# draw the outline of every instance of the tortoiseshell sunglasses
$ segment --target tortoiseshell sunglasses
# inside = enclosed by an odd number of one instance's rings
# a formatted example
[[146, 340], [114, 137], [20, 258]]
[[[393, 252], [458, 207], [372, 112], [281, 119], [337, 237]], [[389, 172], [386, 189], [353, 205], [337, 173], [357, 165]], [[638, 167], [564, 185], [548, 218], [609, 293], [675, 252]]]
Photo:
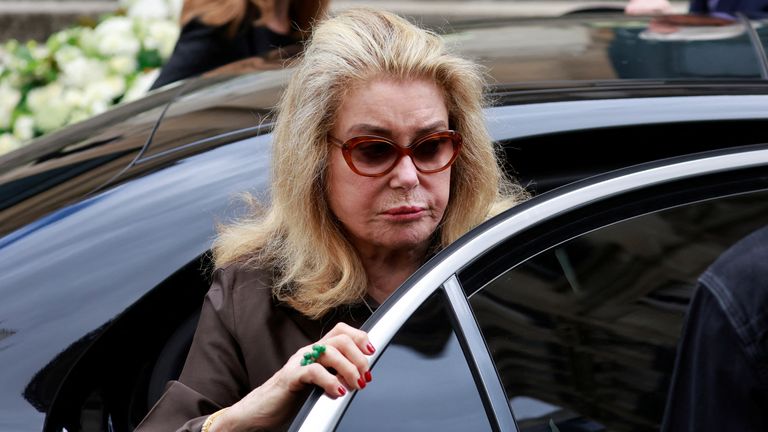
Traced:
[[358, 175], [370, 177], [377, 177], [385, 175], [391, 171], [403, 156], [409, 156], [417, 170], [426, 174], [439, 172], [445, 170], [455, 161], [462, 144], [462, 138], [460, 134], [452, 130], [444, 130], [430, 133], [417, 139], [407, 147], [402, 147], [387, 138], [371, 135], [357, 136], [343, 142], [329, 135], [329, 140], [334, 144], [340, 147], [343, 155], [350, 169]]

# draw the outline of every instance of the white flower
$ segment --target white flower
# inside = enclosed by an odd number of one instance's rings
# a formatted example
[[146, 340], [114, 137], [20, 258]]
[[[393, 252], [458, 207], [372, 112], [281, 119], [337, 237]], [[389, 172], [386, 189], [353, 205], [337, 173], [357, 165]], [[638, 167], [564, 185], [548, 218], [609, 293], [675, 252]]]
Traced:
[[21, 92], [8, 84], [3, 82], [0, 85], [0, 129], [5, 129], [9, 128], [13, 112], [21, 98]]
[[107, 56], [118, 55], [124, 55], [135, 56], [138, 52], [140, 48], [140, 43], [133, 30], [134, 26], [133, 19], [126, 17], [111, 17], [100, 23], [94, 30], [94, 37], [96, 38], [97, 50], [100, 54]]
[[47, 59], [50, 54], [49, 49], [44, 45], [39, 45], [36, 43], [34, 43], [29, 46], [31, 56], [33, 59], [38, 61]]
[[26, 141], [31, 139], [35, 136], [34, 129], [34, 118], [29, 115], [19, 115], [16, 120], [13, 129], [13, 135], [21, 141]]
[[69, 45], [62, 45], [54, 54], [54, 58], [61, 69], [65, 65], [83, 57], [84, 55], [81, 49], [75, 46]]
[[146, 29], [146, 33], [143, 40], [145, 47], [149, 49], [157, 49], [163, 59], [168, 59], [172, 53], [180, 32], [178, 25], [168, 21], [155, 21], [150, 23]]
[[99, 37], [93, 29], [84, 27], [78, 38], [77, 43], [79, 47], [86, 55], [93, 56], [99, 56]]
[[83, 91], [77, 88], [73, 88], [62, 88], [61, 99], [66, 106], [70, 108], [70, 113], [75, 110], [80, 109], [86, 106], [87, 102]]
[[64, 45], [68, 45], [70, 36], [66, 30], [62, 30], [51, 35], [47, 41], [47, 44], [52, 47], [51, 49], [55, 50]]
[[77, 109], [79, 110], [74, 110], [71, 114], [69, 123], [72, 124], [85, 120], [95, 115], [90, 112], [83, 109]]
[[119, 75], [124, 76], [128, 75], [136, 71], [138, 64], [134, 57], [126, 56], [114, 56], [108, 60], [108, 67], [111, 72]]
[[171, 10], [169, 6], [165, 1], [151, 0], [133, 0], [129, 1], [123, 2], [127, 8], [127, 16], [145, 19], [167, 19], [171, 17]]
[[178, 21], [184, 0], [120, 0], [119, 3], [121, 7], [127, 10], [128, 16], [134, 17], [154, 19], [166, 19], [174, 21]]
[[138, 99], [146, 94], [151, 86], [159, 75], [161, 69], [155, 69], [150, 71], [139, 74], [134, 81], [123, 97], [122, 102], [129, 102]]
[[88, 105], [88, 103], [85, 98], [85, 91], [73, 87], [63, 88], [61, 95], [61, 99], [68, 108], [69, 106], [69, 112], [71, 113], [75, 110], [82, 108]]
[[114, 100], [125, 93], [126, 87], [125, 81], [122, 77], [112, 76], [105, 79], [86, 86], [82, 94], [83, 100], [80, 106], [87, 109], [94, 114], [100, 113], [106, 110], [108, 106], [112, 105]]
[[16, 71], [9, 71], [9, 73], [5, 75], [3, 79], [7, 85], [9, 85], [14, 88], [19, 88], [23, 85], [24, 81], [24, 77]]
[[3, 45], [0, 45], [0, 76], [2, 76], [5, 71], [8, 70], [7, 66], [6, 66], [10, 60], [10, 54], [5, 48]]
[[21, 143], [16, 137], [9, 133], [5, 133], [0, 135], [0, 155], [7, 153], [16, 149], [20, 147]]
[[66, 123], [73, 108], [70, 101], [64, 99], [64, 88], [58, 82], [54, 82], [42, 87], [36, 88], [29, 91], [27, 95], [27, 105], [31, 112], [38, 129], [45, 133], [52, 131], [62, 126]]
[[171, 14], [169, 18], [176, 23], [179, 22], [180, 17], [183, 4], [183, 0], [166, 0], [169, 7], [170, 13]]
[[91, 83], [103, 80], [107, 74], [107, 65], [99, 60], [89, 58], [81, 57], [61, 66], [63, 74], [60, 78], [61, 82], [65, 85], [79, 88], [83, 88]]
[[27, 59], [14, 55], [10, 55], [5, 66], [12, 72], [23, 74], [29, 63]]

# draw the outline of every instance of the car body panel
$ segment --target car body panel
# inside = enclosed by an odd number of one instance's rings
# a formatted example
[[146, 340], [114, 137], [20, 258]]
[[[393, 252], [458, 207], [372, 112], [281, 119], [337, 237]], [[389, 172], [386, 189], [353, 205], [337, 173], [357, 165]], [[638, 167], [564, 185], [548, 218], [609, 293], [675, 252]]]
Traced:
[[285, 86], [292, 73], [292, 69], [281, 69], [254, 72], [241, 76], [218, 76], [202, 78], [194, 88], [185, 88], [168, 109], [154, 139], [140, 159], [151, 158], [184, 146], [234, 131], [259, 128], [272, 122], [271, 114], [276, 105]]
[[[23, 412], [34, 418], [41, 417], [37, 409], [47, 409], [54, 396], [49, 388], [39, 390], [29, 384], [43, 379], [36, 376], [56, 357], [72, 363], [121, 313], [177, 270], [208, 250], [217, 222], [224, 222], [241, 208], [236, 202], [237, 193], [250, 190], [257, 194], [266, 188], [269, 159], [269, 138], [265, 136], [247, 140], [184, 159], [132, 182], [99, 193], [79, 203], [57, 211], [37, 222], [0, 239], [0, 297], [5, 299], [0, 305], [0, 325], [5, 336], [0, 342], [0, 361], [3, 365], [4, 390], [0, 396], [0, 430], [24, 430], [16, 423]], [[41, 261], [45, 263], [46, 272], [38, 272]]]
[[99, 116], [45, 136], [14, 152], [0, 157], [0, 236], [77, 201], [107, 185], [113, 177], [131, 164], [148, 142], [157, 123], [173, 97], [175, 90], [170, 89], [129, 104], [119, 107]]

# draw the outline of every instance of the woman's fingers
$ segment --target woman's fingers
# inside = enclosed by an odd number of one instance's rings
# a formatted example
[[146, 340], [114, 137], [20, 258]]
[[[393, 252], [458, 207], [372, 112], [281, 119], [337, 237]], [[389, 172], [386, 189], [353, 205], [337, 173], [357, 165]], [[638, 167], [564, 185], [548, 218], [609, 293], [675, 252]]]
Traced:
[[[341, 396], [346, 393], [346, 389], [363, 389], [372, 378], [366, 355], [374, 354], [375, 350], [369, 340], [366, 332], [354, 328], [344, 323], [339, 323], [317, 343], [300, 350], [296, 357], [302, 365], [299, 374], [299, 381], [304, 384], [311, 383], [322, 387], [329, 396], [336, 397]], [[312, 352], [316, 353], [318, 344], [324, 347], [322, 354], [312, 356]], [[309, 362], [302, 361], [307, 353], [312, 358]], [[331, 373], [328, 369], [334, 370], [336, 374]]]
[[329, 359], [342, 361], [339, 358], [346, 360], [346, 362], [342, 362], [345, 368], [343, 371], [335, 366], [331, 365], [349, 382], [361, 382], [359, 387], [364, 387], [366, 383], [370, 381], [369, 363], [367, 358], [359, 348], [355, 341], [346, 335], [338, 335], [326, 340], [325, 343], [338, 352], [338, 356], [330, 356]]
[[346, 394], [346, 390], [344, 386], [337, 377], [332, 374], [322, 365], [318, 363], [314, 363], [302, 367], [302, 373], [300, 376], [300, 381], [305, 384], [313, 384], [322, 388], [330, 397], [338, 397]]
[[333, 329], [330, 330], [322, 340], [326, 340], [341, 335], [345, 335], [352, 339], [361, 352], [368, 355], [372, 355], [375, 351], [375, 349], [368, 339], [367, 333], [363, 331], [350, 326], [340, 321]]
[[[325, 354], [318, 359], [321, 364], [328, 368], [332, 368], [337, 372], [337, 376], [344, 379], [347, 385], [352, 385], [348, 388], [364, 388], [369, 381], [365, 379], [368, 368], [368, 362], [353, 343], [347, 337], [345, 350], [338, 349], [340, 345], [345, 344], [344, 337], [330, 339]], [[345, 351], [352, 351], [352, 356], [348, 355]], [[358, 356], [363, 358], [358, 360]]]

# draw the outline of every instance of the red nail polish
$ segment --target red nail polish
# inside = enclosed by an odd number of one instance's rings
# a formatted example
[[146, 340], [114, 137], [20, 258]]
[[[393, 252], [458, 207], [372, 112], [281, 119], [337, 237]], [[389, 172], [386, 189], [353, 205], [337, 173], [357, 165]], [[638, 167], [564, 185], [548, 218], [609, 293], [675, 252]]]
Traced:
[[375, 352], [375, 349], [371, 343], [368, 343], [367, 346], [368, 351], [372, 354]]
[[370, 371], [366, 371], [364, 375], [365, 375], [365, 378], [366, 382], [371, 382], [372, 378]]
[[362, 378], [364, 377], [360, 377], [357, 382], [360, 388], [362, 389], [366, 387], [366, 381]]
[[341, 386], [337, 388], [339, 395], [343, 396], [345, 395], [347, 391], [346, 390], [344, 387]]

